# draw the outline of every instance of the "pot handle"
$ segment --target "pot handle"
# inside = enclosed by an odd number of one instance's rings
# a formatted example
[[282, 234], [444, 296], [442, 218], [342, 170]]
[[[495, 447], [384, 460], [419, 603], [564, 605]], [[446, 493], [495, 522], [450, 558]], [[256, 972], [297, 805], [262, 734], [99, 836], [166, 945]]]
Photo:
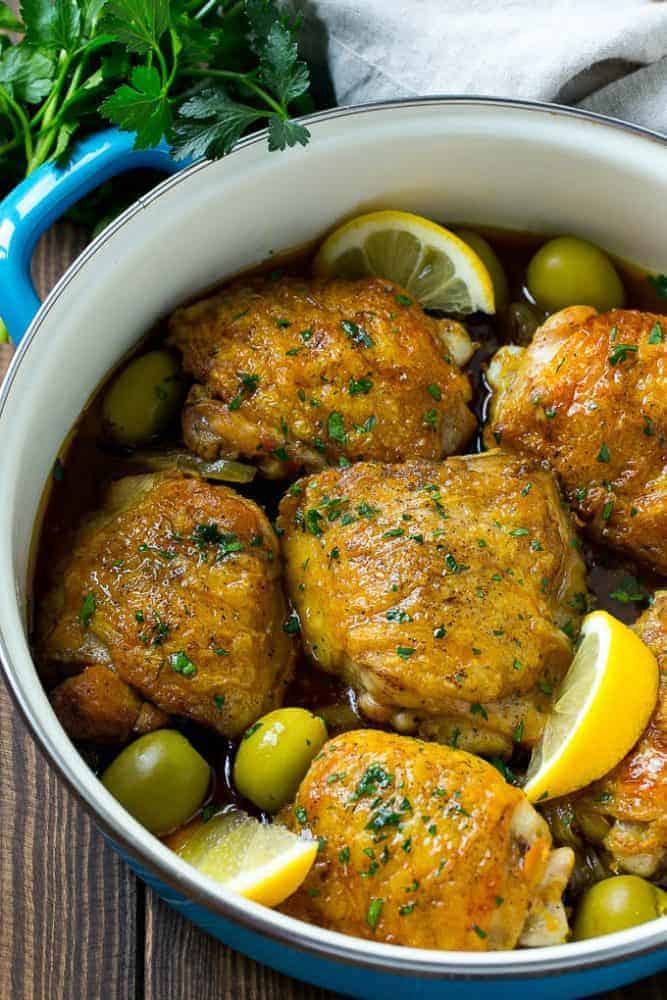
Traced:
[[77, 144], [68, 162], [62, 166], [52, 163], [44, 164], [17, 186], [0, 204], [0, 316], [5, 322], [14, 343], [18, 344], [41, 305], [30, 276], [31, 260], [35, 246], [42, 233], [83, 196], [113, 176], [137, 168], [150, 168], [171, 174], [188, 165], [188, 161], [177, 163], [171, 157], [166, 142], [147, 150], [133, 149], [134, 134], [112, 129], [89, 136]]

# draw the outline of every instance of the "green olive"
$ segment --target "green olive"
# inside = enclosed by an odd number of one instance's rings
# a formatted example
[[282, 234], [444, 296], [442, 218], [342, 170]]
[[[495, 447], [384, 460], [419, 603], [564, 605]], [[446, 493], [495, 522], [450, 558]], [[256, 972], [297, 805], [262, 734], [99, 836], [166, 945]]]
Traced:
[[106, 392], [103, 402], [103, 418], [112, 439], [118, 444], [133, 445], [145, 443], [165, 431], [175, 418], [182, 403], [184, 387], [178, 362], [174, 355], [165, 350], [153, 350], [132, 360], [113, 380]]
[[644, 923], [667, 913], [667, 893], [641, 877], [632, 875], [610, 877], [598, 882], [585, 892], [581, 900], [574, 923], [573, 936], [575, 940], [583, 940], [607, 934]]
[[503, 266], [491, 245], [480, 235], [473, 231], [465, 229], [457, 231], [457, 235], [469, 246], [475, 251], [487, 269], [493, 284], [496, 314], [502, 311], [506, 308], [509, 298], [508, 284]]
[[587, 305], [602, 311], [622, 307], [625, 299], [625, 292], [619, 276], [607, 255], [595, 245], [572, 236], [563, 236], [548, 241], [532, 257], [527, 270], [527, 287], [538, 305], [550, 313], [575, 305]]
[[207, 795], [211, 776], [210, 767], [184, 736], [176, 731], [165, 729], [146, 734], [124, 748], [105, 771], [101, 780], [105, 786], [132, 816], [154, 834], [164, 834], [185, 823], [199, 808]]
[[235, 760], [233, 775], [235, 784], [239, 792], [261, 809], [273, 813], [294, 799], [299, 785], [314, 758], [319, 752], [327, 738], [327, 729], [322, 719], [302, 708], [283, 708], [265, 715], [247, 730], [242, 739]]

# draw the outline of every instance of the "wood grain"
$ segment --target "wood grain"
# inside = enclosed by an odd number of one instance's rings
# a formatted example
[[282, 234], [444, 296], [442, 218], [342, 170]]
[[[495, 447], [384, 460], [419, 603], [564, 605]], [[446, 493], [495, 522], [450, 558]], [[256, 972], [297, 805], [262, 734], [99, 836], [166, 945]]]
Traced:
[[[77, 802], [41, 757], [7, 695], [0, 684], [0, 960], [0, 1000], [336, 1000], [334, 994], [292, 980], [239, 955], [189, 924], [135, 879], [109, 847]], [[45, 294], [86, 241], [84, 232], [64, 225], [42, 238], [32, 269], [38, 291]], [[606, 1000], [663, 1000], [667, 994], [667, 974], [606, 995]], [[0, 378], [9, 350], [0, 348]]]

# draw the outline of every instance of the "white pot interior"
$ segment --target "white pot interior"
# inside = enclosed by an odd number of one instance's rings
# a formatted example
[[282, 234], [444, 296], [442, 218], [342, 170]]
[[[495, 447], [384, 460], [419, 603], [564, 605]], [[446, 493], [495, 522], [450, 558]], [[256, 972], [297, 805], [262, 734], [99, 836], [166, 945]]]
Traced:
[[[583, 235], [628, 260], [656, 270], [667, 270], [663, 205], [667, 202], [667, 142], [591, 119], [537, 108], [456, 101], [414, 103], [314, 118], [311, 144], [305, 149], [267, 156], [264, 141], [252, 141], [223, 161], [194, 168], [169, 181], [105, 232], [50, 296], [26, 340], [0, 410], [0, 629], [12, 687], [44, 742], [85, 797], [93, 801], [104, 820], [180, 878], [186, 869], [118, 807], [87, 769], [55, 719], [32, 665], [25, 637], [29, 551], [40, 498], [62, 442], [100, 380], [157, 318], [210, 284], [284, 250], [315, 239], [342, 218], [366, 207], [397, 207], [444, 220], [492, 225], [536, 232], [565, 232]], [[540, 960], [538, 953], [467, 957], [442, 955], [453, 966], [506, 968]], [[666, 920], [615, 936], [616, 946], [633, 947], [654, 933], [665, 935]], [[294, 923], [248, 903], [237, 903], [238, 912], [285, 927]], [[544, 952], [544, 963], [563, 961], [564, 955], [586, 957], [592, 946], [569, 945]], [[401, 963], [420, 957], [411, 950], [377, 946], [377, 954], [398, 953]], [[341, 938], [315, 928], [311, 937], [323, 943]], [[201, 877], [190, 877], [212, 899], [216, 890]]]

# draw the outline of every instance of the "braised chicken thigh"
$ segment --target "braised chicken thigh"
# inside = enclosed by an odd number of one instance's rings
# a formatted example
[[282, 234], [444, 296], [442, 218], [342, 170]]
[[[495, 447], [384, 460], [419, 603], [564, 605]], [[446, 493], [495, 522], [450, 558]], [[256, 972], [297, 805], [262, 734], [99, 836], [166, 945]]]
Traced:
[[550, 473], [497, 451], [448, 459], [442, 463], [411, 461], [397, 467], [364, 462], [343, 470], [329, 470], [296, 483], [282, 500], [279, 516], [290, 596], [299, 614], [305, 648], [322, 669], [340, 675], [359, 692], [359, 706], [369, 718], [477, 752], [508, 753], [514, 741], [532, 745], [541, 733], [552, 691], [572, 661], [572, 642], [587, 601], [584, 567], [571, 526]]
[[502, 443], [502, 448], [548, 462], [559, 477], [567, 499], [586, 524], [593, 538], [622, 550], [661, 573], [667, 573], [667, 317], [635, 311], [616, 310], [598, 315], [593, 308], [576, 306], [552, 315], [537, 332], [528, 348], [509, 346], [499, 349], [489, 369], [489, 381], [494, 391], [486, 443]]
[[276, 280], [260, 278], [230, 286], [213, 297], [176, 311], [170, 322], [170, 342], [182, 352], [184, 369], [196, 378], [182, 414], [185, 444], [205, 459], [242, 457], [256, 463], [268, 477], [282, 478], [303, 468], [312, 471], [343, 458], [400, 461], [412, 456], [436, 459], [460, 449], [471, 435], [475, 421], [467, 405], [471, 397], [470, 383], [457, 367], [473, 353], [465, 328], [451, 321], [433, 319], [396, 284], [378, 279], [320, 281], [283, 277]]
[[226, 488], [173, 474], [128, 477], [111, 485], [102, 510], [81, 527], [71, 551], [56, 575], [56, 584], [41, 606], [36, 638], [39, 663], [46, 674], [70, 675], [50, 694], [54, 708], [73, 737], [114, 743], [164, 724], [169, 713], [184, 716], [229, 736], [236, 736], [260, 714], [281, 704], [293, 661], [292, 639], [283, 630], [287, 609], [280, 582], [280, 560], [276, 536], [259, 506]]
[[365, 730], [346, 733], [327, 743], [301, 783], [294, 806], [285, 808], [281, 818], [295, 831], [309, 831], [323, 845], [302, 888], [285, 905], [286, 912], [334, 930], [377, 940], [416, 947], [483, 951], [562, 942], [568, 929], [561, 898], [574, 858], [569, 847], [552, 851], [548, 827], [518, 789], [506, 783], [490, 764], [465, 752], [381, 731]]
[[[618, 870], [648, 877], [662, 875], [667, 869], [667, 590], [655, 594], [655, 603], [640, 618], [635, 627], [641, 638], [654, 652], [662, 673], [657, 705], [644, 735], [632, 750], [611, 773], [581, 793], [549, 804], [549, 811], [555, 810], [557, 820], [571, 828], [575, 834], [578, 828], [584, 830], [610, 853], [613, 864]], [[628, 664], [628, 683], [632, 683], [632, 664]]]

